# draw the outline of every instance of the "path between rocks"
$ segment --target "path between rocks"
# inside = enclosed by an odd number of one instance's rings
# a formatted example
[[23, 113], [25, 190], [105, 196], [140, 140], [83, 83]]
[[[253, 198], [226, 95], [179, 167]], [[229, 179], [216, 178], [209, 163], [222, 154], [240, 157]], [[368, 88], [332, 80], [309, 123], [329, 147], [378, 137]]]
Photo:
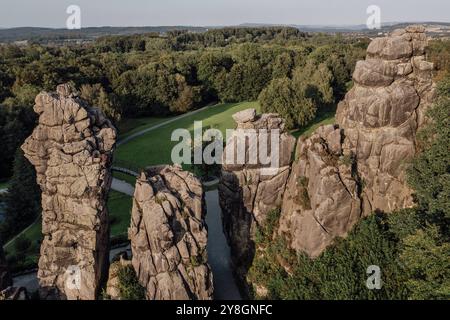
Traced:
[[134, 195], [134, 187], [130, 184], [124, 181], [115, 178], [112, 179], [111, 189], [118, 192], [132, 196]]

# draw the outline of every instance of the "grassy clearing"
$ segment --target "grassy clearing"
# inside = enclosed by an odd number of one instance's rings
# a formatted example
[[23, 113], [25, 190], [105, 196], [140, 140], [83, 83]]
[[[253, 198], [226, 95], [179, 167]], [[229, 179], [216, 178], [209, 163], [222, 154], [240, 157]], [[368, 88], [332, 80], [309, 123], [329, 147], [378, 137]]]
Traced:
[[124, 138], [139, 131], [153, 126], [163, 122], [169, 120], [175, 116], [169, 116], [167, 117], [153, 117], [133, 118], [125, 119], [118, 123], [117, 126], [119, 133], [120, 138]]
[[128, 228], [130, 224], [132, 203], [132, 197], [115, 191], [110, 191], [107, 205], [109, 213], [110, 221], [110, 238], [126, 233]]
[[[31, 245], [30, 249], [33, 249], [35, 246], [37, 250], [29, 250], [35, 252], [29, 252], [38, 255], [39, 253], [39, 249], [40, 243], [42, 239], [41, 228], [42, 223], [41, 219], [37, 219], [19, 238], [22, 237], [29, 239], [31, 241]], [[4, 249], [7, 255], [14, 255], [18, 252], [17, 251], [16, 245], [18, 237], [16, 240], [9, 243], [8, 244], [8, 245], [4, 247]]]
[[234, 103], [220, 104], [207, 109], [195, 114], [166, 125], [154, 131], [149, 132], [125, 144], [119, 146], [115, 153], [115, 158], [120, 160], [133, 162], [137, 165], [144, 167], [152, 165], [171, 163], [171, 149], [179, 142], [175, 141], [171, 141], [171, 135], [174, 130], [180, 128], [188, 129], [192, 136], [194, 121], [203, 121], [203, 126], [209, 126], [221, 130], [224, 134], [226, 129], [230, 129], [235, 127], [235, 123], [231, 116], [237, 112], [249, 108], [256, 108], [259, 112], [260, 108], [258, 102], [244, 102], [242, 103]]

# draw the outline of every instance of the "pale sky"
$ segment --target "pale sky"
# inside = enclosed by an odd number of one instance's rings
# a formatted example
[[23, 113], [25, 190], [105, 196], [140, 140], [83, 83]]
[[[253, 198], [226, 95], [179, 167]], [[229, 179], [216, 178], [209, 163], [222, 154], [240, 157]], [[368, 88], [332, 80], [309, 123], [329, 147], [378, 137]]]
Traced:
[[378, 5], [381, 9], [381, 22], [392, 22], [433, 21], [450, 22], [450, 0], [444, 0], [0, 0], [0, 27], [21, 27], [25, 26], [52, 27], [65, 27], [67, 16], [66, 9], [70, 4], [78, 5], [81, 9], [81, 15], [82, 27], [99, 26], [147, 26], [170, 25], [210, 26], [225, 25], [235, 25], [243, 23], [260, 23], [314, 25], [338, 25], [365, 24], [367, 18], [366, 9], [369, 5]]

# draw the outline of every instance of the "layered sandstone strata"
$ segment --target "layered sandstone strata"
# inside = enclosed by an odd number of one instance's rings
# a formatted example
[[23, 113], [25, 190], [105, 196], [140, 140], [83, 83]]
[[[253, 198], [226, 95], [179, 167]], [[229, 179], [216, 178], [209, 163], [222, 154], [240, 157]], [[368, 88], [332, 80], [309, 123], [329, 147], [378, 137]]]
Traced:
[[112, 124], [98, 109], [87, 106], [73, 91], [69, 85], [58, 85], [56, 93], [41, 92], [36, 98], [34, 110], [39, 116], [39, 121], [31, 136], [26, 140], [22, 147], [27, 158], [36, 168], [38, 182], [42, 191], [42, 230], [44, 237], [41, 247], [38, 275], [42, 298], [73, 299], [95, 299], [107, 272], [109, 232], [107, 207], [105, 203], [111, 182], [110, 168], [116, 136], [116, 132]]
[[161, 166], [148, 169], [140, 175], [136, 183], [129, 236], [132, 250], [132, 263], [140, 283], [146, 290], [147, 298], [151, 300], [205, 300], [212, 299], [213, 293], [213, 280], [210, 267], [207, 262], [207, 228], [205, 222], [205, 209], [203, 188], [199, 180], [189, 173], [176, 166]]

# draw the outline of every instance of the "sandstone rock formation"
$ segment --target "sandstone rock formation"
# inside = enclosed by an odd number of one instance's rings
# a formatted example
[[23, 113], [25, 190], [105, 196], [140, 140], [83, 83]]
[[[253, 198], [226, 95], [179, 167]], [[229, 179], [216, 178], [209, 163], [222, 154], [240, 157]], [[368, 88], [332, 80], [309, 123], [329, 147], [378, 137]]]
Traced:
[[106, 119], [100, 110], [87, 106], [72, 90], [69, 85], [58, 85], [56, 93], [41, 92], [36, 98], [34, 109], [39, 115], [39, 123], [22, 147], [27, 158], [36, 167], [37, 181], [42, 191], [42, 230], [44, 237], [41, 247], [38, 276], [43, 298], [48, 297], [66, 299], [96, 299], [101, 282], [105, 280], [108, 263], [108, 247], [109, 239], [108, 216], [105, 200], [111, 184], [110, 168], [116, 136], [116, 132], [110, 121]]
[[305, 252], [313, 257], [318, 255], [338, 236], [344, 236], [360, 218], [376, 211], [389, 212], [412, 205], [411, 191], [405, 182], [404, 164], [416, 153], [416, 132], [425, 121], [425, 112], [431, 103], [434, 96], [434, 85], [432, 79], [433, 65], [425, 60], [426, 35], [422, 26], [412, 26], [405, 29], [397, 30], [387, 37], [374, 39], [368, 47], [366, 60], [357, 63], [353, 76], [354, 86], [338, 106], [336, 117], [337, 125], [321, 127], [307, 139], [300, 139], [298, 143], [296, 159], [293, 165], [283, 202], [279, 233], [285, 236], [293, 249]]
[[[292, 152], [295, 144], [295, 138], [285, 131], [284, 121], [277, 114], [264, 114], [257, 116], [255, 109], [247, 109], [232, 116], [237, 123], [237, 129], [227, 142], [223, 157], [222, 175], [219, 186], [219, 196], [225, 235], [230, 245], [232, 259], [236, 273], [240, 278], [244, 277], [248, 267], [252, 261], [255, 249], [253, 239], [258, 225], [264, 224], [267, 214], [272, 210], [280, 206], [285, 185], [288, 178]], [[272, 172], [267, 170], [270, 166], [257, 157], [256, 161], [252, 161], [252, 155], [260, 145], [268, 145], [268, 155], [272, 155], [273, 148], [271, 142], [270, 133], [279, 130], [277, 142], [279, 146], [279, 168]], [[253, 132], [254, 136], [247, 137], [242, 151], [238, 145], [237, 141], [244, 141], [245, 135]], [[245, 155], [244, 161], [238, 161], [238, 155]], [[232, 161], [226, 161], [228, 155]]]
[[12, 279], [7, 267], [6, 261], [2, 246], [0, 244], [0, 291], [1, 291], [12, 285]]
[[151, 300], [185, 300], [189, 299], [200, 300], [212, 299], [213, 293], [213, 280], [210, 267], [207, 262], [207, 228], [205, 224], [205, 210], [203, 189], [200, 181], [191, 174], [176, 166], [151, 167], [141, 174], [136, 183], [129, 236], [132, 250], [132, 263], [140, 283], [146, 290], [147, 298]]

